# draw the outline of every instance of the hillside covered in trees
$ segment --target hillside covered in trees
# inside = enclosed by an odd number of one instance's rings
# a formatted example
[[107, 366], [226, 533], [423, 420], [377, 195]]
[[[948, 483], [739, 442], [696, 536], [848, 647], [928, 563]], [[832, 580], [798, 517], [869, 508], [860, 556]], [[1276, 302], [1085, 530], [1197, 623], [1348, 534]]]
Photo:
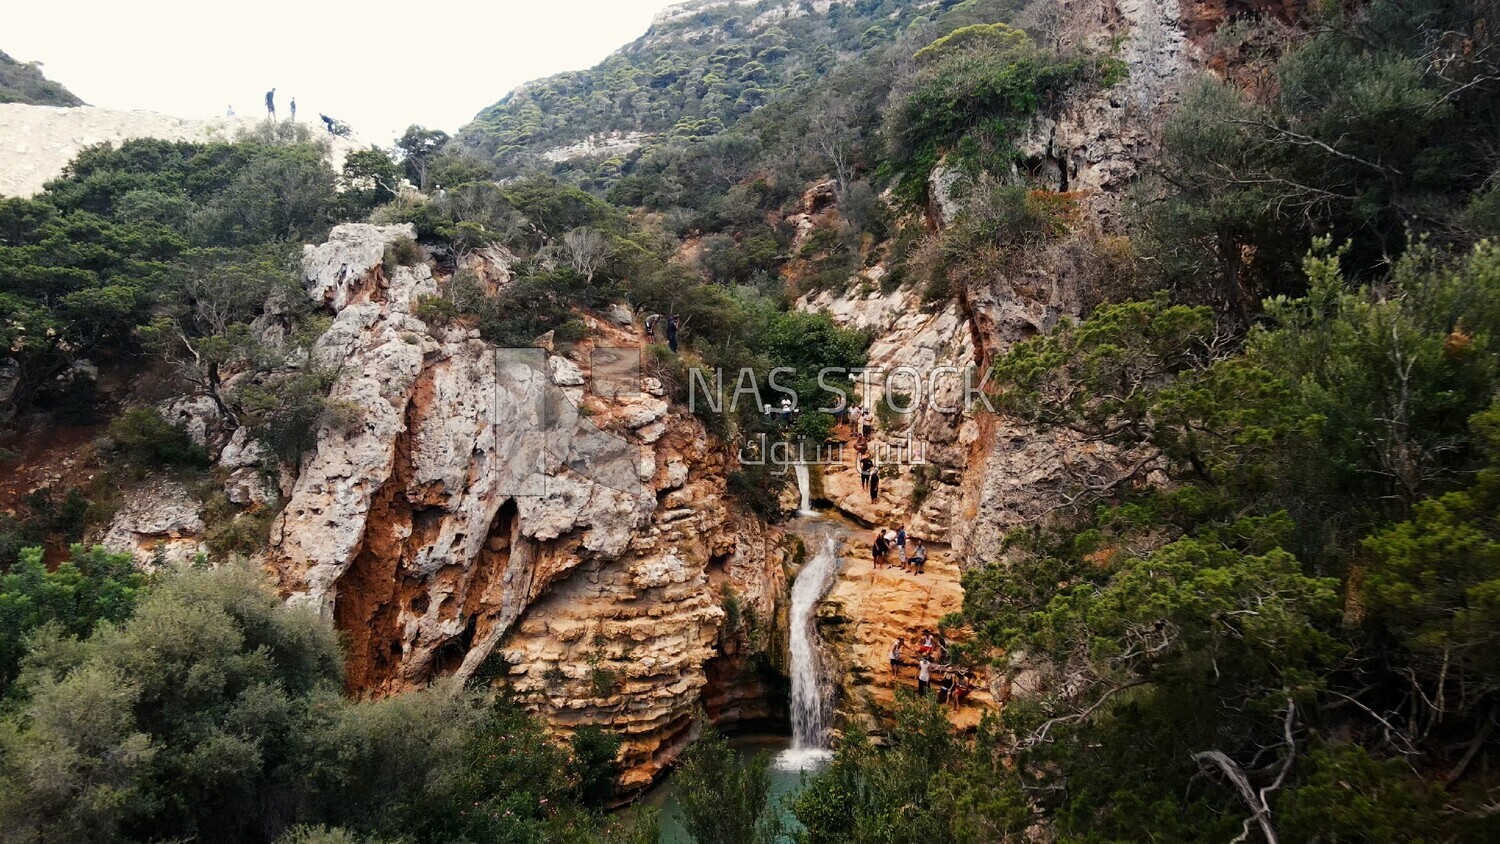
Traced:
[[[906, 290], [912, 311], [963, 313], [998, 410], [975, 435], [1025, 451], [1038, 442], [1065, 444], [1046, 477], [1045, 504], [964, 547], [964, 609], [944, 622], [955, 662], [985, 673], [1003, 707], [963, 734], [927, 699], [902, 694], [882, 726], [844, 731], [833, 759], [792, 802], [802, 842], [1180, 841], [1487, 842], [1500, 822], [1500, 159], [1500, 76], [1494, 0], [1378, 0], [1340, 4], [1188, 4], [1148, 46], [1111, 3], [768, 2], [687, 4], [598, 68], [534, 83], [488, 109], [455, 137], [413, 126], [394, 148], [354, 154], [336, 175], [309, 137], [277, 127], [222, 145], [140, 141], [87, 151], [37, 199], [0, 201], [0, 335], [5, 347], [7, 450], [48, 426], [95, 426], [92, 480], [30, 490], [0, 523], [0, 836], [17, 841], [641, 841], [655, 837], [654, 816], [611, 816], [618, 738], [590, 728], [557, 743], [513, 699], [502, 668], [375, 701], [346, 697], [339, 639], [312, 615], [280, 603], [244, 562], [265, 550], [278, 503], [230, 500], [217, 467], [183, 423], [160, 412], [163, 396], [202, 397], [265, 446], [257, 470], [292, 477], [320, 444], [359, 428], [359, 409], [327, 398], [335, 373], [308, 353], [331, 319], [300, 291], [294, 251], [345, 220], [411, 225], [416, 237], [389, 246], [380, 277], [421, 264], [443, 282], [413, 307], [423, 330], [461, 329], [489, 347], [583, 344], [611, 304], [682, 318], [683, 355], [646, 345], [646, 366], [680, 409], [688, 362], [733, 368], [860, 366], [878, 343], [809, 305], [819, 293], [861, 302]], [[207, 566], [144, 576], [120, 557], [77, 545], [147, 473], [162, 468], [203, 495]], [[766, 841], [764, 759], [745, 766], [711, 733], [684, 756], [684, 801], [700, 841]], [[764, 524], [783, 519], [782, 476], [727, 462], [726, 495]], [[700, 420], [715, 447], [775, 428], [750, 408]], [[619, 131], [643, 133], [639, 146], [603, 157], [546, 159], [546, 151]], [[476, 255], [503, 255], [509, 277], [498, 285], [473, 268]], [[989, 315], [1033, 305], [1048, 318], [1016, 328]], [[834, 420], [807, 411], [792, 432], [820, 440]], [[974, 463], [961, 481], [988, 495], [991, 464]], [[615, 682], [595, 653], [588, 683]], [[809, 403], [818, 385], [801, 376], [792, 388]], [[963, 521], [992, 518], [980, 499]]]
[[[543, 155], [602, 134], [635, 134], [647, 146], [663, 141], [700, 139], [720, 134], [763, 105], [807, 91], [835, 65], [888, 44], [911, 24], [933, 20], [958, 0], [759, 0], [747, 3], [700, 0], [668, 8], [645, 35], [592, 68], [529, 83], [483, 111], [458, 135], [462, 144], [485, 155], [502, 174], [553, 166]], [[613, 154], [577, 166], [598, 168], [618, 165]]]
[[15, 103], [63, 107], [84, 105], [83, 101], [60, 84], [46, 78], [40, 68], [35, 64], [19, 62], [0, 50], [0, 103]]

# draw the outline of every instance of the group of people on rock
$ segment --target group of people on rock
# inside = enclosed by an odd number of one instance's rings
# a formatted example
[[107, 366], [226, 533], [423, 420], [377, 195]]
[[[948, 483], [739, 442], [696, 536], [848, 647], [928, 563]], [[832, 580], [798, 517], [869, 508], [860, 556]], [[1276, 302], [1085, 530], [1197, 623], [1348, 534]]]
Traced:
[[[927, 548], [920, 539], [908, 536], [904, 525], [900, 525], [894, 529], [879, 528], [875, 530], [871, 548], [874, 569], [895, 565], [913, 574], [923, 574], [928, 556]], [[913, 544], [908, 554], [908, 540]]]
[[[916, 661], [916, 688], [918, 695], [925, 696], [931, 691], [934, 673], [938, 675], [937, 702], [957, 710], [973, 691], [977, 681], [968, 669], [955, 666], [948, 662], [948, 646], [941, 635], [929, 629], [924, 629], [915, 649]], [[902, 657], [906, 642], [905, 637], [896, 637], [889, 652], [890, 670], [893, 684], [899, 679], [901, 667], [904, 663]]]
[[874, 416], [873, 412], [859, 405], [855, 405], [848, 408], [846, 413], [841, 413], [841, 420], [846, 418], [851, 432], [861, 445], [867, 442], [873, 434]]

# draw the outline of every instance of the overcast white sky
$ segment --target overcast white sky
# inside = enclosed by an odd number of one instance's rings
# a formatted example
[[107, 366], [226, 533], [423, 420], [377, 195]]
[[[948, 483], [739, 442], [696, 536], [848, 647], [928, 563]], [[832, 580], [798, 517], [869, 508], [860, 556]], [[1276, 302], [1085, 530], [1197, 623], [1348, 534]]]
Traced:
[[262, 115], [264, 92], [275, 86], [280, 115], [295, 95], [299, 120], [315, 122], [320, 111], [351, 124], [362, 140], [383, 145], [412, 122], [452, 132], [522, 82], [562, 71], [587, 68], [645, 32], [652, 16], [675, 0], [370, 0], [241, 0], [17, 0], [5, 11], [0, 48], [20, 61], [41, 61], [48, 77], [60, 82], [93, 106], [152, 110], [183, 117], [221, 116], [231, 104], [239, 115]]

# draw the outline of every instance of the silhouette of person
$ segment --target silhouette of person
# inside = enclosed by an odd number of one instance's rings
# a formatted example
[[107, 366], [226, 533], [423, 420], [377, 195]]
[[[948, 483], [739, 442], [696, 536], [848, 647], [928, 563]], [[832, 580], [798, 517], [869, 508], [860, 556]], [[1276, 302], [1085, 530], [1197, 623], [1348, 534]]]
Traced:
[[289, 105], [290, 119], [294, 123], [296, 120], [297, 105], [296, 102], [295, 97], [290, 99]]
[[269, 119], [275, 120], [276, 114], [274, 99], [276, 90], [274, 87], [265, 94], [265, 103]]
[[325, 114], [319, 114], [320, 118], [325, 124], [330, 135], [335, 134], [334, 127], [336, 121]]
[[666, 329], [669, 347], [672, 352], [678, 352], [678, 339], [679, 323], [677, 317], [674, 315], [669, 317]]

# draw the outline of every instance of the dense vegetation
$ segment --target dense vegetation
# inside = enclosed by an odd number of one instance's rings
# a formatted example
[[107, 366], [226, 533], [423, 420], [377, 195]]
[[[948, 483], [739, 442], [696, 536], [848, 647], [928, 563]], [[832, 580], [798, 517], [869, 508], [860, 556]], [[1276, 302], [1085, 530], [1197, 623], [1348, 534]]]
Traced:
[[671, 10], [674, 16], [595, 67], [530, 83], [484, 111], [460, 134], [460, 142], [483, 153], [506, 175], [544, 163], [542, 154], [601, 133], [638, 132], [655, 138], [692, 139], [718, 135], [764, 104], [790, 92], [804, 90], [841, 60], [888, 43], [910, 25], [939, 14], [958, 0], [921, 4], [888, 0], [834, 0], [822, 14], [810, 0], [761, 0], [749, 3], [702, 3]]
[[23, 610], [30, 628], [20, 674], [0, 715], [0, 836], [6, 840], [40, 842], [197, 840], [254, 842], [655, 841], [654, 818], [647, 812], [629, 825], [598, 813], [613, 794], [613, 762], [619, 740], [585, 727], [564, 747], [550, 741], [535, 722], [492, 690], [444, 685], [382, 701], [354, 702], [343, 695], [340, 652], [333, 631], [311, 611], [286, 606], [245, 566], [169, 574], [138, 597], [128, 560], [78, 550], [79, 567], [45, 575], [29, 560], [2, 583], [0, 614], [7, 624]]
[[37, 64], [19, 62], [0, 50], [0, 103], [17, 103], [33, 105], [66, 107], [84, 105], [83, 101], [60, 84], [46, 78]]
[[[0, 202], [0, 329], [20, 379], [7, 410], [84, 421], [102, 407], [85, 359], [109, 372], [150, 360], [267, 442], [274, 459], [294, 467], [316, 425], [347, 411], [323, 400], [330, 374], [290, 364], [322, 324], [292, 288], [294, 247], [344, 218], [413, 223], [418, 241], [393, 247], [388, 262], [429, 261], [452, 278], [418, 312], [429, 323], [463, 322], [496, 346], [583, 340], [581, 313], [620, 302], [682, 319], [684, 354], [649, 348], [648, 366], [680, 400], [688, 395], [687, 362], [734, 368], [858, 366], [867, 339], [788, 306], [792, 295], [851, 285], [878, 263], [881, 286], [918, 285], [927, 304], [943, 303], [975, 280], [1016, 275], [1057, 246], [1084, 301], [1083, 318], [1015, 346], [992, 363], [999, 403], [1014, 420], [1112, 457], [1065, 473], [1064, 505], [1031, 521], [967, 576], [959, 660], [1042, 677], [1045, 693], [1017, 698], [973, 735], [957, 736], [934, 708], [904, 699], [881, 747], [852, 733], [795, 806], [807, 842], [1016, 841], [1043, 824], [1061, 840], [1481, 841], [1496, 819], [1500, 619], [1500, 251], [1494, 132], [1500, 104], [1491, 1], [1438, 0], [1315, 7], [1297, 28], [1247, 17], [1223, 28], [1212, 47], [1243, 65], [1192, 86], [1162, 128], [1159, 154], [1111, 237], [1080, 228], [1079, 198], [1018, 149], [1031, 118], [1126, 81], [1115, 54], [1061, 49], [1001, 0], [922, 4], [862, 1], [752, 25], [772, 4], [698, 8], [591, 70], [538, 83], [488, 110], [457, 139], [415, 126], [391, 150], [356, 153], [336, 178], [307, 139], [273, 130], [232, 144], [133, 143], [88, 151], [37, 200]], [[332, 635], [233, 568], [147, 583], [110, 556], [81, 549], [50, 574], [32, 546], [77, 538], [91, 509], [84, 492], [42, 491], [0, 522], [0, 680], [10, 685], [0, 737], [0, 820], [17, 839], [584, 840], [607, 833], [594, 809], [608, 799], [609, 738], [581, 732], [570, 759], [493, 690], [437, 688], [375, 704], [344, 700]], [[765, 773], [710, 736], [686, 757], [683, 786], [690, 829], [702, 840], [764, 840]], [[206, 461], [180, 428], [141, 406], [112, 419], [107, 457], [121, 476], [164, 463], [190, 475]], [[538, 154], [603, 130], [645, 131], [651, 142], [618, 159], [547, 163]], [[515, 282], [498, 294], [457, 268], [464, 255], [492, 248], [506, 251]], [[738, 498], [775, 518], [780, 480], [748, 466], [729, 480]], [[962, 209], [937, 232], [923, 224], [935, 169]], [[213, 557], [249, 552], [265, 537], [262, 522], [217, 534]], [[747, 403], [738, 415], [703, 414], [715, 435], [760, 431], [764, 423]], [[797, 432], [820, 436], [829, 419], [804, 412]], [[802, 237], [787, 218], [801, 210], [820, 218]]]
[[[1489, 655], [1500, 636], [1500, 570], [1494, 516], [1500, 381], [1500, 267], [1488, 214], [1496, 162], [1482, 142], [1500, 105], [1489, 48], [1494, 5], [1436, 2], [1317, 11], [1308, 35], [1248, 22], [1220, 34], [1227, 43], [1269, 46], [1264, 72], [1277, 82], [1254, 93], [1213, 80], [1196, 85], [1165, 127], [1161, 165], [1139, 194], [1132, 246], [1145, 256], [1083, 320], [1013, 347], [993, 365], [1002, 410], [1041, 429], [1117, 449], [1111, 466], [1077, 469], [1063, 506], [1011, 533], [991, 564], [968, 573], [962, 618], [975, 632], [959, 658], [1040, 672], [1046, 692], [1017, 698], [970, 740], [954, 740], [944, 723], [917, 703], [902, 710], [885, 751], [851, 740], [795, 807], [811, 841], [989, 841], [1019, 838], [1040, 821], [1061, 840], [1481, 841], [1493, 833], [1497, 788], [1493, 767], [1500, 672]], [[973, 205], [946, 237], [973, 236]], [[979, 243], [1018, 229], [1011, 213]]]

